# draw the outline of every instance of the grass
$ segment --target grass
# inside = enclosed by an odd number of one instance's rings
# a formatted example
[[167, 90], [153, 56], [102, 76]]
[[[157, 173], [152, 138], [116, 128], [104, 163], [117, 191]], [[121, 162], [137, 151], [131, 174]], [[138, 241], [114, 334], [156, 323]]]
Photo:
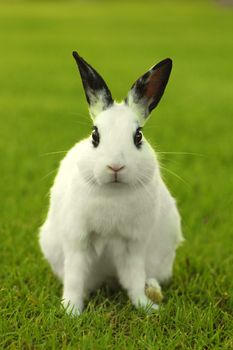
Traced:
[[[1, 53], [0, 58], [1, 92], [0, 97], [1, 200], [0, 205], [1, 220], [0, 291], [0, 349], [224, 349], [233, 349], [232, 329], [233, 287], [232, 269], [233, 221], [232, 211], [233, 169], [232, 135], [233, 123], [232, 115], [233, 109], [232, 95], [233, 85], [232, 67], [233, 55], [233, 15], [232, 8], [221, 6], [214, 2], [137, 2], [16, 2], [8, 4], [1, 1], [0, 24]], [[165, 96], [145, 128], [145, 134], [158, 151], [196, 153], [200, 155], [168, 153], [160, 154], [162, 163], [168, 170], [163, 171], [166, 182], [177, 199], [182, 216], [186, 243], [178, 252], [172, 283], [164, 288], [165, 300], [158, 314], [146, 315], [134, 309], [123, 292], [113, 295], [105, 288], [96, 293], [79, 319], [70, 319], [60, 308], [61, 286], [52, 274], [39, 249], [37, 231], [45, 216], [48, 205], [48, 191], [63, 153], [44, 155], [49, 152], [66, 150], [90, 132], [90, 122], [80, 80], [70, 52], [75, 48], [103, 74], [117, 100], [123, 98], [134, 80], [153, 64], [168, 56], [174, 59], [174, 69]], [[177, 173], [185, 182], [181, 181], [171, 173]]]

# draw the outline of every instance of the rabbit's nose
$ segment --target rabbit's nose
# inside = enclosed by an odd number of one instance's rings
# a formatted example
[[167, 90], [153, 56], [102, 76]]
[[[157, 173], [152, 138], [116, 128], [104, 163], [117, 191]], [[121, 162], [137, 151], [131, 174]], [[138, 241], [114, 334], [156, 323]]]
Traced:
[[109, 166], [111, 165], [107, 165], [107, 168], [111, 170], [116, 173], [120, 171], [125, 168], [125, 166], [121, 166], [121, 167], [113, 165]]

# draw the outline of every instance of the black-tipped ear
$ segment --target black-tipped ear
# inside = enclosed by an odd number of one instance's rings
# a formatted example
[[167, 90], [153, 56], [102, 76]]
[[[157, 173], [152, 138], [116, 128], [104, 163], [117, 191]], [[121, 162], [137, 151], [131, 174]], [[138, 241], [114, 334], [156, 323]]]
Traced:
[[141, 124], [144, 124], [145, 120], [153, 109], [157, 106], [163, 94], [169, 78], [172, 67], [172, 59], [168, 58], [154, 66], [134, 83], [125, 101], [129, 106], [135, 110], [139, 117]]
[[77, 52], [73, 51], [73, 56], [75, 59], [78, 66], [82, 81], [85, 92], [86, 98], [89, 105], [90, 114], [94, 118], [102, 111], [108, 108], [113, 104], [113, 100], [110, 92], [105, 82], [100, 75], [96, 72], [94, 68], [89, 65], [83, 58], [79, 56]]

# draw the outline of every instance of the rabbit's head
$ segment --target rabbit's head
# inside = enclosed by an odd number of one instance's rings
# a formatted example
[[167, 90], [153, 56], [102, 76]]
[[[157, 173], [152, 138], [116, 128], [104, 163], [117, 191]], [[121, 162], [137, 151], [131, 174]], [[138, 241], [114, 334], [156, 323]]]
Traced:
[[154, 66], [134, 83], [124, 101], [120, 103], [115, 103], [106, 84], [102, 78], [84, 59], [79, 56], [77, 52], [72, 52], [77, 63], [81, 76], [90, 112], [93, 122], [93, 130], [88, 142], [83, 145], [83, 151], [79, 158], [78, 167], [85, 180], [93, 184], [113, 186], [120, 185], [125, 185], [134, 187], [138, 185], [142, 186], [152, 179], [157, 168], [157, 164], [154, 151], [144, 137], [142, 133], [142, 128], [151, 112], [159, 102], [162, 96], [169, 78], [172, 66], [172, 60], [166, 59]]

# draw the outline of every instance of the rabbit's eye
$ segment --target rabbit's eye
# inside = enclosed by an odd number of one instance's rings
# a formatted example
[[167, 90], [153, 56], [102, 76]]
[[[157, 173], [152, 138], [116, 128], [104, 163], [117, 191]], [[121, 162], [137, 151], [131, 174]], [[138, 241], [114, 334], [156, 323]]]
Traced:
[[134, 142], [136, 147], [139, 148], [140, 148], [140, 147], [142, 144], [142, 135], [141, 128], [138, 128], [136, 131], [135, 135], [134, 136]]
[[98, 133], [98, 129], [95, 125], [92, 132], [92, 143], [94, 147], [97, 147], [99, 143], [100, 139], [99, 132]]

